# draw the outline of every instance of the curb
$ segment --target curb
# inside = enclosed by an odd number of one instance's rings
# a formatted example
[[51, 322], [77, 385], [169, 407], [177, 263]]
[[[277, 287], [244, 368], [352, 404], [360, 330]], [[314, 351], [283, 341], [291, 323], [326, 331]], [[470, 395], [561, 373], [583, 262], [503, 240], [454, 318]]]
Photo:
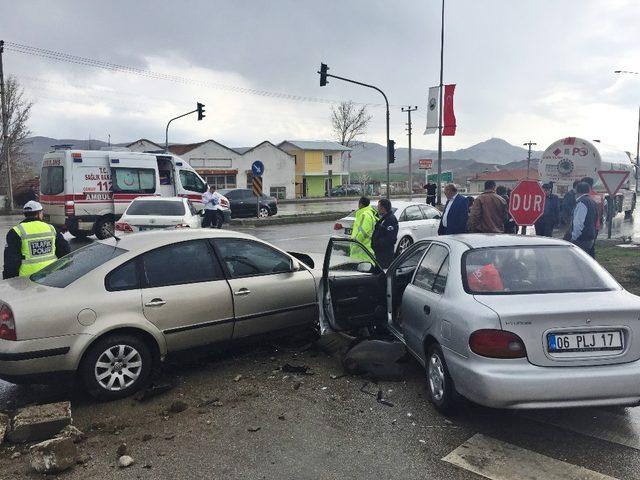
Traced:
[[345, 212], [328, 212], [308, 214], [302, 214], [279, 216], [270, 217], [258, 219], [257, 218], [243, 219], [234, 219], [228, 224], [232, 226], [255, 227], [260, 227], [274, 225], [281, 225], [314, 222], [331, 221], [339, 219], [348, 215], [350, 211]]

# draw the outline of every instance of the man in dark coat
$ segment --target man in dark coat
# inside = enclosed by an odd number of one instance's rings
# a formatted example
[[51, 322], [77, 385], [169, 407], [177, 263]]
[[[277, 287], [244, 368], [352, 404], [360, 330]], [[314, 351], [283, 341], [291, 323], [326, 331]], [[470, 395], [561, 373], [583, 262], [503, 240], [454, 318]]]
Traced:
[[393, 212], [390, 200], [382, 198], [378, 203], [378, 207], [379, 219], [375, 225], [371, 244], [377, 260], [383, 268], [388, 268], [393, 259], [395, 250], [395, 244], [397, 240], [398, 228], [398, 221]]
[[576, 188], [579, 181], [577, 180], [573, 182], [572, 190], [571, 188], [564, 196], [561, 203], [562, 222], [568, 225], [570, 225], [575, 207], [576, 203]]
[[429, 182], [423, 187], [425, 188], [427, 197], [426, 198], [426, 203], [431, 205], [434, 206], [436, 205], [436, 195], [437, 185], [434, 183]]
[[535, 224], [536, 235], [541, 236], [552, 237], [554, 227], [559, 224], [560, 218], [560, 201], [557, 195], [552, 193], [552, 185], [548, 183], [542, 185], [542, 188], [545, 193], [545, 202], [543, 215], [540, 218]]
[[577, 185], [577, 197], [571, 227], [565, 238], [578, 246], [595, 258], [595, 243], [597, 236], [596, 222], [598, 215], [598, 207], [595, 201], [590, 197], [590, 186], [587, 182], [582, 182]]
[[438, 235], [457, 234], [467, 232], [467, 225], [469, 210], [467, 198], [458, 194], [456, 186], [452, 184], [447, 184], [444, 189], [444, 193], [447, 199], [438, 230]]

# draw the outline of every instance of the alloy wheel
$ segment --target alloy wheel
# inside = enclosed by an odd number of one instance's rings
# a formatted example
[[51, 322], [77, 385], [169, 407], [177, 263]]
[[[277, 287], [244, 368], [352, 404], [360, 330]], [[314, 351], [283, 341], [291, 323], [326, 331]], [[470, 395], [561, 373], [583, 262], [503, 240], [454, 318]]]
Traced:
[[269, 216], [269, 210], [265, 207], [261, 207], [259, 211], [259, 217], [261, 218], [265, 218]]
[[406, 249], [412, 245], [412, 241], [410, 238], [406, 237], [401, 239], [398, 245], [398, 253], [401, 253]]
[[430, 391], [433, 398], [436, 402], [440, 402], [443, 399], [445, 391], [445, 381], [446, 381], [444, 369], [441, 359], [437, 353], [433, 353], [429, 359], [428, 372], [428, 378]]
[[123, 390], [134, 384], [138, 379], [142, 371], [142, 358], [140, 354], [136, 349], [129, 345], [118, 344], [110, 347], [100, 354], [94, 368], [95, 379], [101, 387], [109, 391], [115, 392]]

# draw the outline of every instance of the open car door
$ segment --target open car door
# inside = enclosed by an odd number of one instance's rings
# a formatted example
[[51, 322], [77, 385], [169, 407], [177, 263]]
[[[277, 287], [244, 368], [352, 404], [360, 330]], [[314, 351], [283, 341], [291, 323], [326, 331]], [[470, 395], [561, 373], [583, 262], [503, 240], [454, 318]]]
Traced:
[[348, 331], [378, 325], [384, 325], [386, 321], [386, 276], [384, 270], [379, 266], [374, 257], [363, 245], [355, 240], [339, 238], [330, 238], [325, 255], [320, 293], [322, 306], [321, 323], [323, 331], [329, 328], [335, 331]]

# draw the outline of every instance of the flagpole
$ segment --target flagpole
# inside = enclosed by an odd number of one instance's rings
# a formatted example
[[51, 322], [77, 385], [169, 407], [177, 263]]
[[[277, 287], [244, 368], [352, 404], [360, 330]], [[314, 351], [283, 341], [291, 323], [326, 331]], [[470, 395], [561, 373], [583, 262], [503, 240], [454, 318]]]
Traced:
[[439, 94], [439, 113], [438, 136], [438, 148], [437, 171], [437, 204], [442, 206], [441, 195], [441, 185], [442, 163], [442, 134], [443, 124], [442, 126], [443, 118], [443, 68], [444, 46], [444, 26], [445, 4], [445, 0], [442, 0], [441, 25], [441, 38], [440, 61], [440, 71]]

